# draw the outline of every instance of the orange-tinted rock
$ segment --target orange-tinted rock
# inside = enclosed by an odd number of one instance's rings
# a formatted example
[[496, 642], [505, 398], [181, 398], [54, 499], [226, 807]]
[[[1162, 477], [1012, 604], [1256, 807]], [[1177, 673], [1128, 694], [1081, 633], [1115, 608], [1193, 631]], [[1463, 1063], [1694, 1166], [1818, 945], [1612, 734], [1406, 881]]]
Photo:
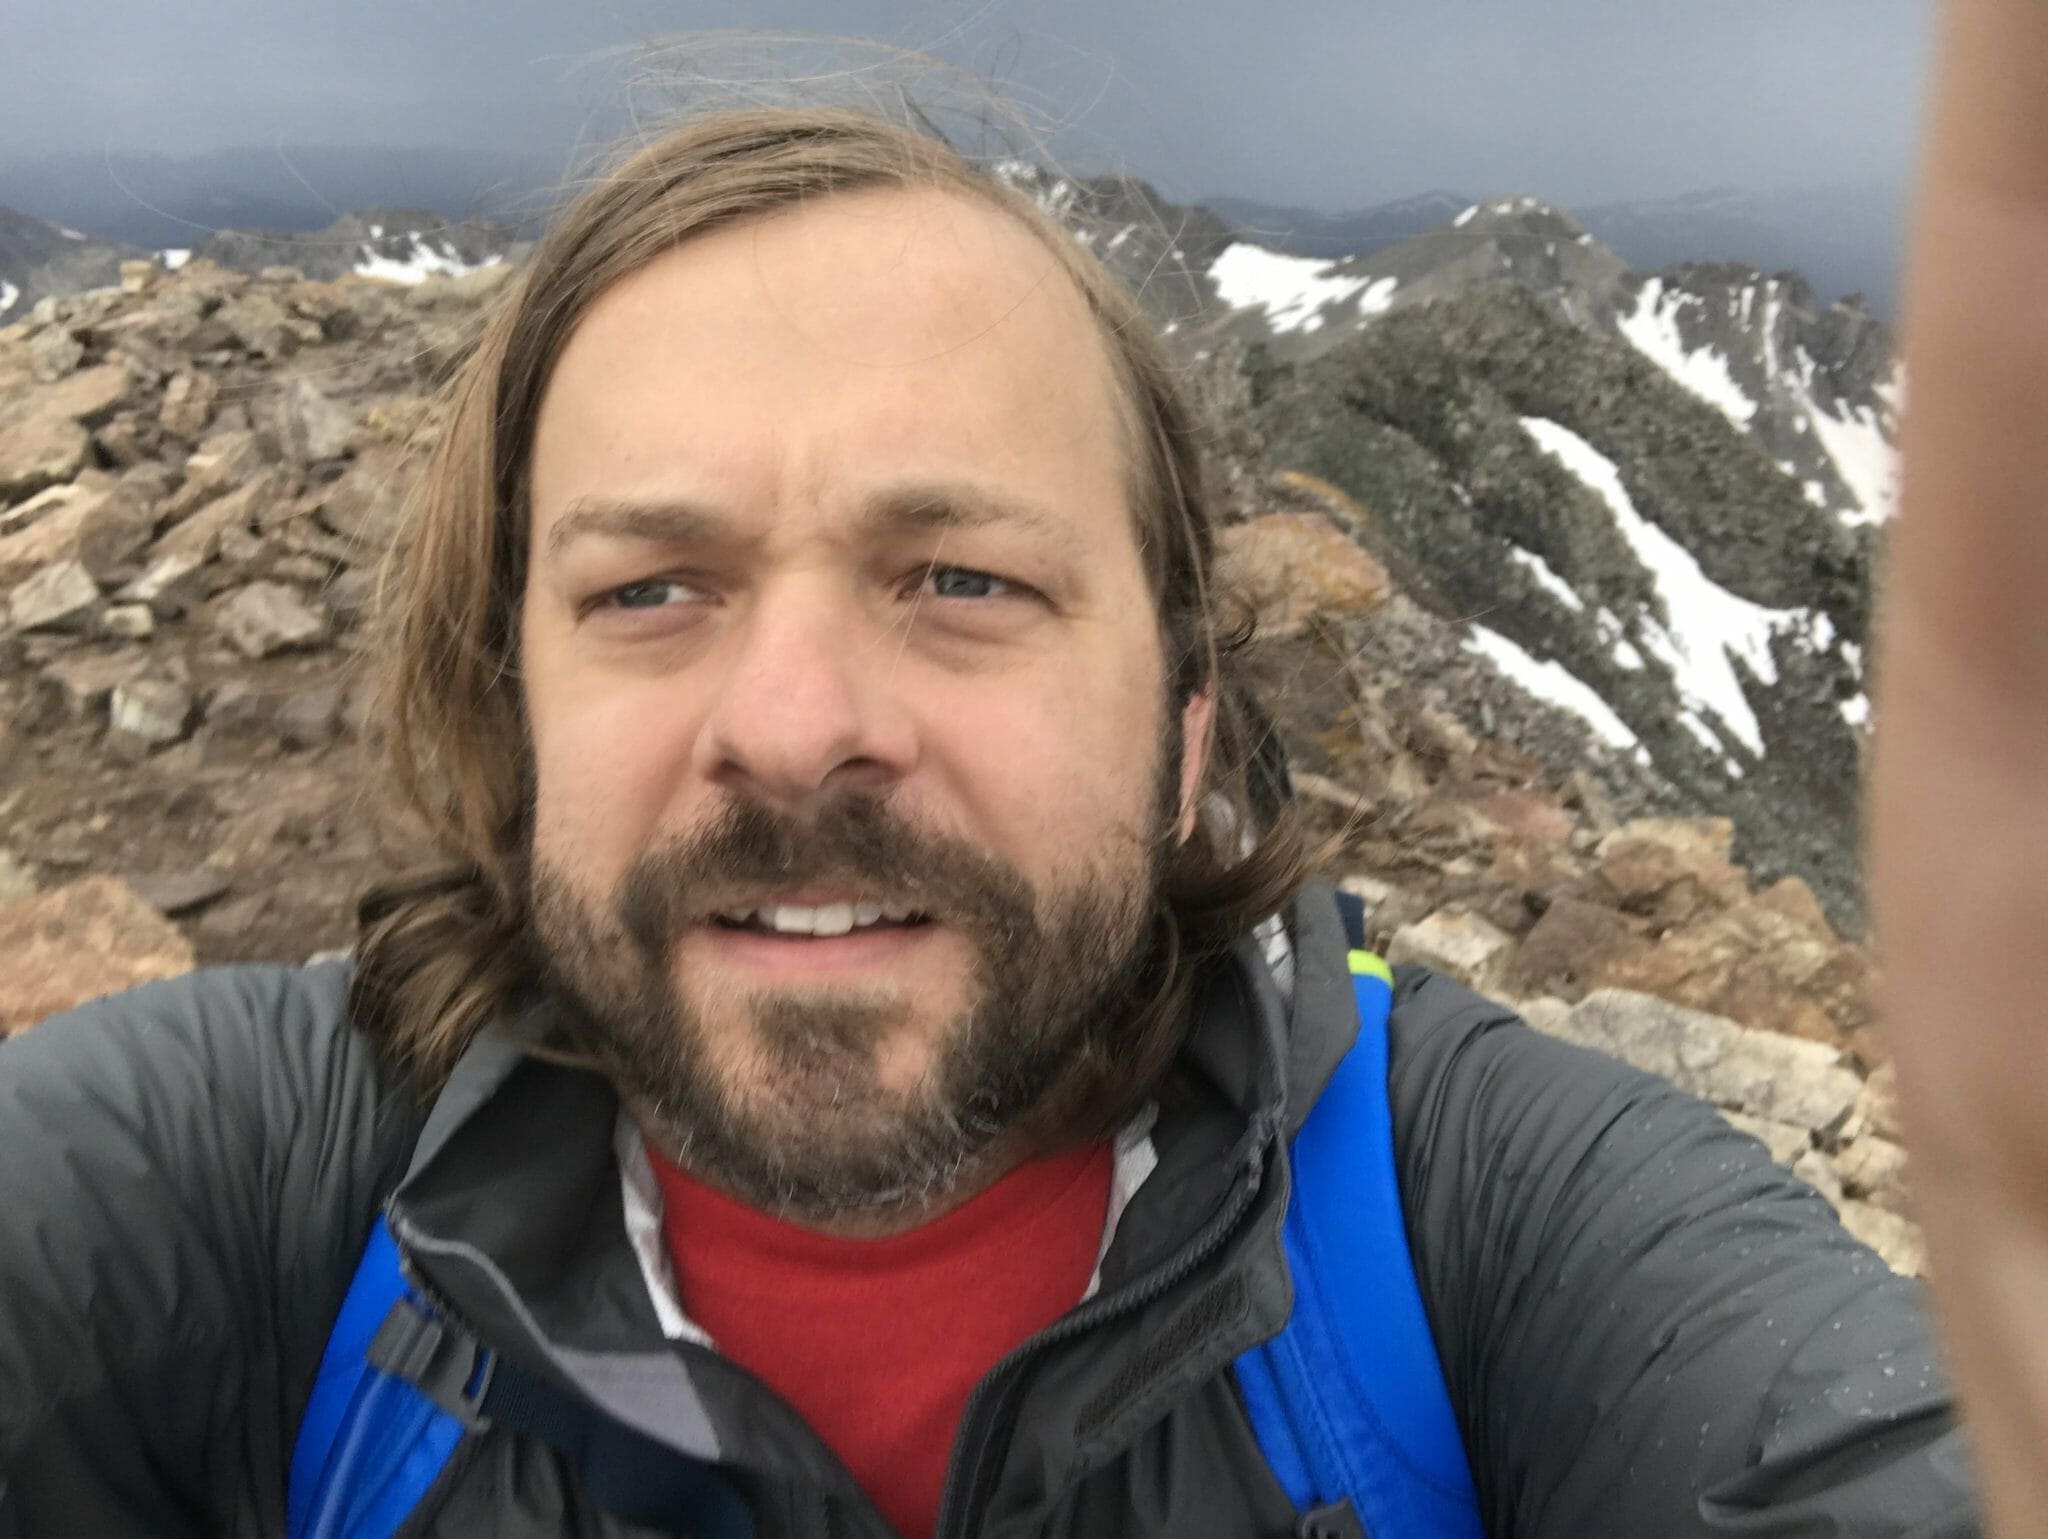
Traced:
[[1747, 877], [1726, 858], [1733, 827], [1727, 820], [1638, 819], [1601, 839], [1597, 852], [1599, 876], [1619, 906], [1631, 912], [1648, 915], [1665, 924], [1681, 924], [1702, 913], [1740, 900], [1747, 895]]
[[1597, 984], [1609, 970], [1647, 949], [1640, 923], [1611, 908], [1566, 897], [1555, 898], [1524, 939], [1507, 980], [1520, 995], [1554, 992], [1574, 999]]
[[1510, 790], [1493, 793], [1473, 803], [1475, 810], [1507, 832], [1538, 843], [1561, 846], [1570, 841], [1575, 825], [1570, 815], [1554, 802], [1529, 791]]
[[1387, 599], [1392, 586], [1385, 568], [1325, 518], [1303, 514], [1273, 514], [1225, 529], [1219, 542], [1219, 578], [1227, 587], [1242, 595], [1252, 606], [1262, 632], [1274, 636], [1298, 633], [1316, 615], [1363, 615]]
[[1882, 1053], [1866, 1029], [1873, 1019], [1871, 968], [1862, 953], [1757, 900], [1667, 932], [1650, 951], [1613, 962], [1599, 971], [1603, 984], [1636, 990], [1758, 1027], [1840, 1046], [1854, 1046], [1867, 1063]]
[[194, 951], [179, 930], [117, 878], [94, 877], [0, 907], [0, 955], [8, 959], [0, 974], [0, 1037], [31, 1027], [51, 1015], [141, 983], [179, 975], [194, 967]]

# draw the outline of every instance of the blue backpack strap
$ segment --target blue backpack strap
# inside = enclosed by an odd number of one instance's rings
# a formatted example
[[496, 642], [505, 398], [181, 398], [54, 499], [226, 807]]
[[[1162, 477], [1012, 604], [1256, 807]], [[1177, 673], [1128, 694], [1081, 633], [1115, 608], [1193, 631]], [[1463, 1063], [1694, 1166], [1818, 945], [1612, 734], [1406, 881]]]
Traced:
[[1291, 1145], [1292, 1190], [1283, 1235], [1295, 1295], [1292, 1316], [1279, 1335], [1237, 1359], [1236, 1370], [1255, 1433], [1275, 1475], [1304, 1519], [1304, 1533], [1362, 1531], [1375, 1539], [1484, 1539], [1477, 1497], [1410, 1256], [1396, 1169], [1387, 1083], [1392, 974], [1378, 956], [1355, 948], [1349, 955], [1360, 1033]]
[[390, 1539], [444, 1470], [465, 1430], [495, 1425], [546, 1442], [569, 1462], [593, 1505], [641, 1524], [666, 1529], [682, 1522], [703, 1539], [755, 1539], [753, 1512], [734, 1483], [718, 1470], [657, 1443], [510, 1360], [491, 1353], [439, 1316], [404, 1278], [394, 1237], [380, 1216], [331, 1332], [297, 1436], [287, 1486], [287, 1539]]
[[371, 1365], [368, 1348], [397, 1303], [416, 1296], [402, 1275], [395, 1242], [381, 1214], [373, 1229], [328, 1340], [297, 1435], [286, 1485], [288, 1539], [389, 1539], [438, 1477], [465, 1431], [464, 1422], [403, 1379]]

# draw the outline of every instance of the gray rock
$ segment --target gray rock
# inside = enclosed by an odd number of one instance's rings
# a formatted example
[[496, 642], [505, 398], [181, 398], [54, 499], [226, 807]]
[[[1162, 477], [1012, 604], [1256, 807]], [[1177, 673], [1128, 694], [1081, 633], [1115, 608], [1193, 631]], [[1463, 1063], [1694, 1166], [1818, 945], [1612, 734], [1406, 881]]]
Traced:
[[290, 318], [274, 296], [266, 291], [252, 289], [223, 305], [214, 316], [246, 350], [260, 357], [275, 359], [287, 357], [296, 351], [300, 340]]
[[261, 734], [271, 722], [271, 698], [241, 679], [230, 679], [216, 685], [206, 699], [205, 718], [208, 733], [216, 736], [249, 737]]
[[35, 378], [42, 383], [55, 382], [76, 369], [85, 357], [85, 348], [68, 329], [52, 327], [39, 332], [29, 343], [30, 366]]
[[1513, 955], [1514, 938], [1484, 918], [1463, 909], [1443, 909], [1399, 930], [1390, 941], [1386, 959], [1390, 964], [1415, 963], [1445, 972], [1482, 991], [1495, 984]]
[[138, 648], [109, 653], [87, 653], [66, 657], [47, 665], [40, 674], [44, 687], [66, 718], [76, 721], [98, 713], [105, 705], [114, 687], [136, 677], [147, 665], [147, 655]]
[[205, 428], [212, 415], [218, 388], [211, 375], [188, 368], [174, 376], [165, 389], [159, 419], [165, 431], [186, 439], [196, 438]]
[[1733, 1021], [1676, 1006], [1647, 995], [1606, 988], [1586, 997], [1573, 1011], [1561, 1034], [1671, 1080], [1676, 1086], [1717, 1106], [1827, 1134], [1843, 1124], [1861, 1091], [1860, 1077], [1840, 1063], [1838, 1051], [1821, 1044], [1768, 1032], [1747, 1030]]
[[145, 640], [155, 633], [155, 616], [145, 602], [110, 605], [101, 616], [101, 629], [108, 635], [122, 639]]
[[289, 748], [320, 748], [331, 742], [337, 734], [341, 720], [342, 696], [340, 689], [333, 685], [322, 685], [294, 692], [278, 709], [276, 721], [281, 740]]
[[168, 553], [155, 556], [140, 575], [117, 592], [116, 597], [124, 603], [145, 604], [158, 619], [173, 619], [188, 610], [202, 596], [204, 581], [204, 557], [191, 553]]
[[339, 624], [349, 625], [361, 618], [369, 609], [374, 598], [376, 580], [372, 574], [358, 569], [349, 569], [336, 574], [323, 590], [323, 599]]
[[279, 583], [258, 581], [237, 590], [223, 601], [217, 613], [217, 625], [237, 649], [250, 658], [262, 658], [281, 651], [316, 646], [327, 639], [328, 627], [325, 614], [291, 588]]
[[74, 559], [48, 564], [13, 589], [8, 602], [12, 626], [22, 631], [82, 627], [100, 601], [100, 589], [88, 570]]
[[193, 714], [192, 693], [183, 685], [167, 679], [138, 678], [116, 685], [111, 692], [109, 723], [112, 731], [152, 748], [178, 741], [185, 735]]
[[346, 449], [354, 427], [353, 414], [318, 390], [310, 381], [302, 378], [294, 380], [283, 394], [279, 425], [286, 452], [304, 463], [338, 458]]

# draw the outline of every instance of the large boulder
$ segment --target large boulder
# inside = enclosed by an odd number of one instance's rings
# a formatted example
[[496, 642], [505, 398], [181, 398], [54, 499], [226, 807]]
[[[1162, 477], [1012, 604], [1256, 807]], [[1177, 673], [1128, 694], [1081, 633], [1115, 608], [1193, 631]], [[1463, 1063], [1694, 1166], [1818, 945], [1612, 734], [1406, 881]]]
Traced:
[[1664, 1077], [1679, 1088], [1721, 1108], [1806, 1128], [1824, 1137], [1843, 1127], [1863, 1088], [1858, 1074], [1842, 1064], [1838, 1053], [1821, 1044], [1766, 1031], [1748, 1030], [1734, 1021], [1624, 990], [1603, 989], [1585, 998], [1556, 1030], [1558, 1034]]
[[1788, 915], [1776, 904], [1753, 900], [1669, 931], [1649, 950], [1619, 958], [1600, 971], [1601, 983], [1654, 995], [1697, 1009], [1733, 1017], [1750, 1025], [1854, 1050], [1870, 1065], [1883, 1061], [1884, 1047], [1880, 1035], [1867, 1029], [1875, 1018], [1873, 971], [1865, 953]]
[[1514, 937], [1480, 915], [1463, 909], [1447, 907], [1397, 931], [1388, 946], [1387, 961], [1392, 964], [1414, 963], [1447, 973], [1478, 990], [1489, 990], [1498, 984], [1514, 949]]
[[39, 413], [64, 418], [90, 426], [104, 423], [128, 398], [133, 382], [126, 365], [110, 361], [73, 374], [42, 392], [36, 401]]
[[0, 953], [8, 962], [0, 971], [0, 1037], [29, 1028], [49, 1016], [110, 993], [189, 971], [195, 964], [194, 950], [179, 930], [117, 878], [93, 877], [0, 907]]
[[1682, 922], [1706, 910], [1721, 907], [1747, 896], [1747, 878], [1729, 859], [1734, 825], [1726, 818], [1694, 820], [1657, 818], [1635, 820], [1603, 838], [1597, 848], [1597, 873], [1619, 907], [1667, 922]]
[[0, 501], [26, 497], [48, 486], [73, 480], [85, 464], [90, 447], [89, 432], [77, 422], [61, 415], [40, 413], [24, 421], [0, 427]]

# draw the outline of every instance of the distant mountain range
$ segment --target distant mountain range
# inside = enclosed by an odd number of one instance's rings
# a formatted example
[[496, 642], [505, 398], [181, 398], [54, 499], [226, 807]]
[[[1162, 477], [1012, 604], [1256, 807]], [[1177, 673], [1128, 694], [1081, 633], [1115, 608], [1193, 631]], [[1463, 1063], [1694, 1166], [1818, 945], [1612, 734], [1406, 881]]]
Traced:
[[389, 205], [424, 211], [443, 220], [483, 219], [515, 225], [531, 223], [565, 181], [560, 162], [544, 157], [428, 147], [289, 146], [235, 148], [177, 157], [143, 155], [0, 157], [0, 202], [106, 240], [147, 250], [196, 248], [218, 231], [255, 229], [306, 232], [321, 230], [345, 214]]

